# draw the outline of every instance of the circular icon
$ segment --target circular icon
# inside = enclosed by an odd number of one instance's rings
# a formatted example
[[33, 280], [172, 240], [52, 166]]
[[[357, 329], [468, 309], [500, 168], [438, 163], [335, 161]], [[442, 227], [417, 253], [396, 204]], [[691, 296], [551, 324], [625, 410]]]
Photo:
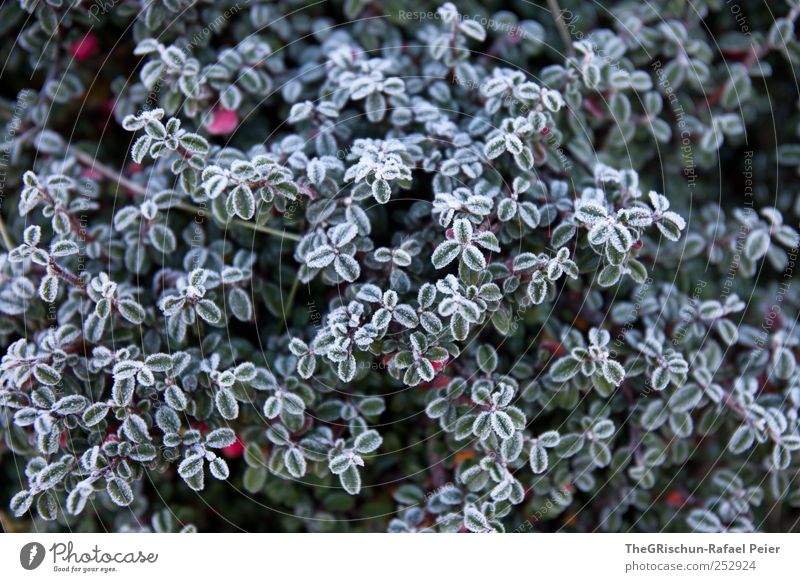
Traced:
[[45, 557], [45, 549], [43, 545], [37, 542], [30, 542], [23, 546], [20, 552], [20, 562], [23, 568], [27, 570], [33, 570], [40, 566]]

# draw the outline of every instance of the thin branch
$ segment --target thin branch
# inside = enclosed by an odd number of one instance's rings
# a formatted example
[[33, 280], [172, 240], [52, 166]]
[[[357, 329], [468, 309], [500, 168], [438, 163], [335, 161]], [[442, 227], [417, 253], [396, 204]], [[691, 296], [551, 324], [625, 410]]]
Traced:
[[563, 12], [558, 3], [558, 0], [547, 0], [547, 3], [553, 17], [566, 52], [569, 57], [574, 57], [574, 51], [570, 35], [563, 18]]
[[9, 252], [15, 246], [9, 234], [4, 221], [1, 214], [0, 217], [0, 237], [4, 245]]
[[299, 285], [299, 277], [295, 276], [294, 280], [287, 299], [286, 304], [282, 304], [283, 318], [284, 322], [278, 321], [277, 333], [281, 333], [281, 324], [286, 322], [288, 332], [288, 325], [291, 323], [286, 319], [291, 317], [291, 313], [296, 295]]
[[[137, 194], [143, 195], [147, 195], [147, 188], [127, 178], [115, 170], [98, 161], [90, 155], [73, 148], [72, 152], [81, 163], [96, 171], [108, 179]], [[238, 219], [231, 219], [231, 223], [259, 232], [295, 241], [301, 241], [301, 236], [292, 232], [280, 230]], [[195, 214], [201, 213], [202, 209], [192, 204], [185, 202], [181, 202], [174, 207]]]
[[106, 178], [131, 191], [137, 194], [147, 195], [147, 188], [127, 178], [120, 173], [98, 161], [97, 159], [84, 152], [73, 148], [71, 151], [75, 156], [79, 162], [102, 175]]
[[85, 291], [86, 289], [86, 284], [77, 276], [60, 265], [50, 256], [49, 262], [49, 266], [58, 278], [62, 279], [68, 283]]
[[[255, 231], [296, 241], [300, 241], [302, 237], [295, 233], [283, 230], [276, 229], [234, 218], [229, 221], [232, 223]], [[173, 207], [196, 214], [203, 212], [201, 208], [190, 203], [182, 202]]]

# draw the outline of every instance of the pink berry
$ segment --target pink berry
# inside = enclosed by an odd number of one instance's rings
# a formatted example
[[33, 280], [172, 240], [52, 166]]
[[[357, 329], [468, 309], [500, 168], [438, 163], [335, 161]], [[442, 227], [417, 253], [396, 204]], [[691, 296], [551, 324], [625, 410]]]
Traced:
[[69, 49], [70, 53], [76, 61], [84, 61], [94, 56], [98, 49], [99, 45], [98, 39], [93, 33], [89, 32], [83, 37], [71, 43]]
[[81, 176], [90, 180], [99, 181], [103, 179], [103, 174], [96, 170], [97, 169], [87, 168], [81, 172]]
[[227, 135], [231, 133], [237, 128], [239, 120], [236, 111], [224, 109], [225, 108], [217, 108], [213, 111], [211, 121], [206, 128], [209, 133], [213, 135]]

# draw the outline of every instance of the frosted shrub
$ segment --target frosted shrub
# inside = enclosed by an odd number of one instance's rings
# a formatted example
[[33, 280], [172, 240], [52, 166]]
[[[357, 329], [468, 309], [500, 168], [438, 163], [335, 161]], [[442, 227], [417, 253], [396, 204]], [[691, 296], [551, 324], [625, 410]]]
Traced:
[[471, 2], [414, 5], [414, 11], [358, 0], [317, 4], [298, 11], [298, 2], [134, 2], [95, 4], [24, 0], [3, 6], [4, 122], [0, 280], [0, 416], [2, 489], [17, 527], [41, 530], [244, 529], [367, 531], [745, 531], [797, 528], [800, 372], [797, 368], [797, 172], [800, 162], [795, 101], [769, 95], [791, 95], [800, 52], [794, 33], [800, 3], [777, 3], [772, 22], [760, 2], [741, 2], [747, 28], [720, 2], [613, 2], [606, 12], [583, 2], [552, 16], [525, 3]]

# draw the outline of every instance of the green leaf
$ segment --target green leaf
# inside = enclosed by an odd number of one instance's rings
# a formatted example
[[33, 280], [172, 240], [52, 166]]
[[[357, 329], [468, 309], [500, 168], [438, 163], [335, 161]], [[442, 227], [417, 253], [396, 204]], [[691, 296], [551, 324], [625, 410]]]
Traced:
[[616, 388], [615, 384], [607, 379], [603, 374], [595, 374], [592, 378], [592, 385], [597, 393], [606, 398], [611, 396], [614, 392]]
[[592, 433], [596, 439], [607, 439], [614, 435], [614, 425], [613, 421], [607, 419], [603, 419], [595, 423], [592, 429]]
[[580, 369], [581, 362], [572, 356], [565, 356], [556, 361], [550, 369], [550, 374], [554, 381], [559, 382], [566, 382], [577, 374]]
[[152, 143], [152, 138], [146, 134], [139, 137], [134, 143], [131, 149], [131, 158], [134, 163], [141, 164], [143, 161]]
[[116, 306], [121, 316], [128, 321], [136, 325], [140, 325], [145, 320], [145, 310], [140, 304], [135, 301], [127, 299], [117, 301]]
[[331, 242], [335, 247], [340, 248], [349, 243], [358, 235], [358, 229], [356, 225], [348, 222], [338, 225], [329, 231], [329, 237]]
[[308, 266], [312, 268], [323, 268], [332, 263], [336, 255], [335, 249], [328, 245], [321, 245], [312, 250], [308, 255], [306, 255], [305, 261]]
[[745, 424], [740, 426], [732, 435], [728, 443], [728, 449], [734, 454], [739, 454], [748, 450], [753, 446], [755, 439], [755, 433], [749, 425]]
[[498, 357], [494, 348], [487, 344], [483, 344], [478, 347], [477, 354], [477, 359], [478, 367], [485, 373], [490, 374], [495, 371], [498, 365]]
[[498, 215], [498, 219], [503, 222], [507, 222], [511, 220], [516, 214], [517, 210], [517, 205], [515, 201], [508, 198], [504, 198], [499, 202], [497, 211]]
[[351, 495], [356, 495], [360, 492], [361, 486], [361, 477], [356, 467], [351, 465], [339, 475], [340, 483], [347, 493]]
[[584, 438], [582, 435], [574, 434], [568, 434], [563, 436], [562, 436], [558, 444], [555, 449], [561, 458], [569, 458], [581, 451], [584, 445]]
[[73, 255], [79, 253], [79, 247], [75, 242], [67, 240], [60, 240], [51, 244], [50, 253], [52, 257], [64, 257]]
[[247, 185], [238, 185], [231, 193], [228, 200], [234, 214], [245, 220], [249, 220], [255, 215], [256, 201], [252, 191]]
[[178, 474], [185, 480], [190, 478], [201, 472], [202, 472], [204, 466], [203, 455], [190, 455], [181, 461], [178, 467]]
[[148, 426], [144, 419], [140, 416], [136, 414], [129, 414], [125, 419], [122, 425], [122, 428], [127, 437], [136, 443], [144, 443], [151, 440]]
[[106, 490], [110, 498], [116, 505], [124, 507], [128, 506], [133, 502], [134, 498], [133, 492], [129, 484], [123, 480], [118, 478], [114, 478], [107, 482]]
[[526, 145], [522, 149], [520, 153], [514, 156], [514, 160], [516, 164], [521, 170], [526, 171], [530, 170], [533, 166], [534, 162], [534, 157], [532, 149]]
[[217, 392], [215, 399], [216, 407], [222, 417], [229, 421], [237, 418], [239, 414], [239, 406], [232, 392], [226, 388], [220, 388]]
[[91, 427], [97, 425], [105, 418], [109, 411], [109, 406], [105, 403], [95, 403], [88, 407], [82, 414], [82, 421], [87, 427]]
[[69, 415], [81, 413], [86, 408], [88, 401], [84, 396], [78, 395], [69, 395], [61, 398], [55, 403], [51, 409], [53, 413], [64, 416]]
[[195, 312], [205, 321], [211, 324], [218, 324], [222, 319], [222, 312], [211, 300], [203, 299], [195, 305]]
[[605, 467], [609, 465], [611, 461], [611, 452], [609, 446], [600, 441], [592, 441], [589, 446], [590, 455], [591, 455], [593, 463], [598, 467]]
[[310, 354], [302, 356], [298, 361], [297, 368], [298, 372], [302, 378], [307, 379], [313, 375], [316, 368], [316, 357]]
[[514, 425], [509, 415], [505, 412], [497, 410], [491, 413], [490, 418], [492, 428], [499, 438], [503, 440], [510, 438], [514, 433], [515, 430]]
[[729, 346], [735, 344], [738, 338], [738, 330], [735, 324], [731, 321], [727, 319], [720, 319], [715, 322], [715, 326], [722, 340]]
[[545, 300], [548, 290], [548, 283], [541, 275], [541, 273], [535, 273], [531, 279], [526, 290], [528, 297], [534, 305], [539, 305]]
[[219, 428], [207, 433], [205, 440], [206, 446], [212, 448], [222, 448], [233, 444], [236, 440], [236, 436], [233, 430], [229, 428]]
[[445, 398], [436, 398], [429, 403], [426, 407], [426, 413], [429, 418], [436, 419], [442, 417], [447, 411], [449, 407], [449, 401]]
[[59, 287], [59, 282], [57, 277], [53, 275], [46, 275], [42, 280], [39, 287], [39, 295], [44, 302], [53, 303], [56, 299]]
[[601, 366], [601, 370], [604, 377], [607, 380], [615, 386], [619, 386], [622, 382], [625, 376], [625, 370], [618, 362], [609, 359], [604, 361]]
[[193, 154], [204, 155], [210, 151], [210, 147], [208, 141], [203, 137], [195, 133], [184, 133], [180, 139], [181, 145], [191, 153]]
[[303, 477], [306, 473], [307, 465], [306, 460], [301, 451], [301, 450], [295, 447], [291, 447], [285, 451], [283, 458], [287, 470], [292, 477], [297, 478]]
[[432, 263], [436, 269], [442, 269], [454, 260], [461, 253], [461, 247], [456, 241], [450, 240], [446, 240], [438, 245], [431, 256]]
[[383, 204], [387, 203], [391, 196], [391, 188], [388, 182], [382, 179], [379, 179], [374, 181], [371, 188], [373, 196], [378, 203]]
[[459, 24], [459, 29], [463, 34], [480, 42], [486, 41], [486, 31], [480, 23], [471, 19], [463, 19]]
[[672, 241], [678, 241], [680, 238], [680, 234], [682, 229], [679, 223], [672, 219], [667, 217], [656, 223], [658, 230], [668, 239]]
[[669, 399], [669, 408], [675, 412], [688, 412], [694, 409], [701, 400], [703, 395], [702, 390], [698, 385], [690, 384], [677, 389]]
[[470, 328], [469, 322], [466, 319], [461, 313], [457, 313], [452, 316], [450, 323], [450, 328], [454, 338], [459, 341], [463, 341], [468, 336]]
[[745, 241], [744, 252], [748, 259], [755, 261], [765, 256], [766, 255], [770, 245], [770, 238], [768, 232], [763, 229], [758, 229], [750, 233]]
[[479, 511], [475, 508], [470, 506], [464, 509], [464, 526], [470, 531], [476, 533], [486, 532], [492, 529], [486, 517]]
[[230, 476], [230, 471], [226, 461], [222, 458], [218, 457], [212, 460], [209, 464], [209, 471], [212, 476], [218, 480], [225, 480]]
[[573, 224], [565, 222], [555, 227], [552, 232], [551, 239], [551, 245], [555, 248], [559, 248], [565, 246], [576, 234], [577, 230]]
[[495, 159], [504, 153], [505, 153], [506, 149], [504, 136], [500, 135], [488, 141], [484, 147], [484, 155], [491, 160]]
[[776, 376], [780, 379], [785, 380], [791, 377], [796, 368], [796, 361], [792, 352], [784, 347], [780, 347], [773, 353], [773, 362]]
[[250, 298], [244, 290], [238, 287], [233, 287], [228, 294], [228, 305], [233, 316], [240, 321], [250, 321], [253, 317], [253, 306]]
[[617, 283], [621, 276], [621, 267], [614, 265], [608, 265], [603, 268], [598, 277], [598, 284], [603, 287], [609, 287]]
[[690, 527], [696, 531], [706, 533], [716, 533], [724, 530], [723, 526], [720, 520], [715, 514], [708, 510], [704, 509], [694, 509], [689, 514], [687, 521]]
[[62, 378], [60, 373], [56, 369], [49, 365], [42, 363], [36, 363], [33, 370], [34, 376], [40, 383], [49, 386], [55, 386], [59, 384]]
[[475, 246], [470, 244], [463, 248], [463, 259], [466, 265], [472, 270], [478, 272], [486, 268], [486, 260], [480, 250]]
[[456, 242], [461, 245], [465, 245], [471, 242], [473, 234], [473, 226], [467, 219], [457, 219], [453, 225], [453, 233], [455, 241]]
[[339, 276], [346, 281], [351, 282], [355, 281], [359, 277], [361, 270], [359, 264], [353, 257], [346, 255], [338, 255], [334, 261], [334, 268]]
[[368, 430], [363, 432], [356, 437], [354, 444], [354, 448], [360, 453], [364, 454], [373, 452], [379, 448], [383, 441], [382, 437], [374, 430]]
[[529, 461], [532, 471], [536, 474], [540, 474], [545, 472], [549, 465], [549, 459], [548, 454], [544, 446], [538, 444], [531, 447]]
[[357, 368], [357, 364], [354, 356], [348, 355], [345, 359], [338, 364], [337, 371], [338, 375], [343, 382], [349, 382], [354, 378]]

